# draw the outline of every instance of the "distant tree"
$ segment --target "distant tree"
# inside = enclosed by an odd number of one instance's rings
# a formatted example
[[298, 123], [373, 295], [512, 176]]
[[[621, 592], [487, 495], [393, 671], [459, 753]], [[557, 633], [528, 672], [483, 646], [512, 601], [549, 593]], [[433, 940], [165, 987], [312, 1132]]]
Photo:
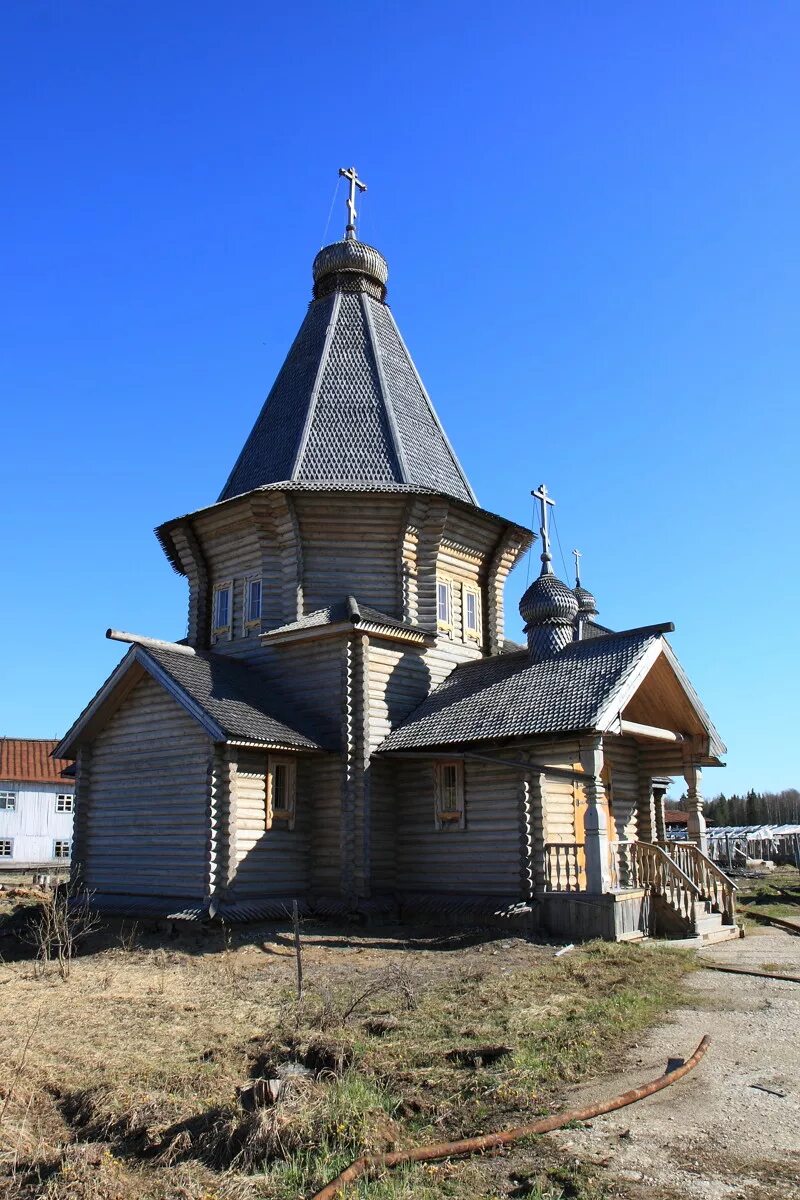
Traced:
[[764, 806], [761, 797], [751, 788], [747, 794], [745, 804], [745, 823], [748, 825], [756, 825], [762, 822], [762, 815], [764, 812]]

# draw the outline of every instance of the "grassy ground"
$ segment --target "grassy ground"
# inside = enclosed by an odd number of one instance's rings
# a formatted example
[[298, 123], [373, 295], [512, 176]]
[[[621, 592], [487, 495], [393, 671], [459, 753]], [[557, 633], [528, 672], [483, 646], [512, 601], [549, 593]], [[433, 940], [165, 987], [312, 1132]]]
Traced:
[[[688, 958], [675, 950], [594, 943], [556, 960], [553, 948], [516, 938], [307, 925], [303, 930], [304, 998], [296, 999], [294, 957], [288, 928], [158, 930], [115, 924], [89, 942], [64, 983], [53, 969], [38, 979], [24, 947], [0, 930], [0, 1053], [6, 1068], [0, 1081], [0, 1192], [12, 1200], [165, 1200], [290, 1200], [309, 1195], [362, 1150], [382, 1150], [488, 1131], [559, 1108], [569, 1082], [609, 1069], [629, 1038], [677, 1001]], [[383, 1200], [516, 1196], [517, 1200], [600, 1200], [606, 1193], [598, 1170], [565, 1159], [541, 1139], [507, 1155], [413, 1168], [354, 1189], [351, 1195]], [[265, 1106], [247, 1089], [280, 1077], [282, 1092], [276, 1104]]]
[[797, 921], [800, 928], [800, 873], [796, 868], [789, 866], [782, 866], [761, 878], [735, 878], [738, 890], [737, 903], [740, 913], [746, 917], [750, 914], [773, 916], [792, 921]]

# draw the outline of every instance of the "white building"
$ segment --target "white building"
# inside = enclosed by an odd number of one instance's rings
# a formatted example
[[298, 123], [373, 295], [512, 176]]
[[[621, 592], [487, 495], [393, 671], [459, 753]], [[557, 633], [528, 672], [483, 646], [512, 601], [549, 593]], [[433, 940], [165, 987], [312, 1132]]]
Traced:
[[51, 758], [51, 752], [58, 743], [52, 740], [0, 738], [0, 869], [45, 865], [51, 867], [69, 864], [71, 853], [74, 800], [74, 781], [63, 772], [72, 766], [68, 760]]

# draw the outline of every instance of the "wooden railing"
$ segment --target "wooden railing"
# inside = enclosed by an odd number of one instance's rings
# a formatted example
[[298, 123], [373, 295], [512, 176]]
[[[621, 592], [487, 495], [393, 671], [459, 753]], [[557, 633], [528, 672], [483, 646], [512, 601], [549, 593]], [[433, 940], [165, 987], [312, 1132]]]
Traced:
[[545, 891], [581, 891], [581, 867], [584, 848], [583, 844], [571, 843], [546, 843], [544, 847], [545, 853]]
[[702, 898], [700, 889], [690, 876], [671, 858], [661, 846], [639, 841], [611, 843], [612, 886], [621, 889], [632, 887], [644, 888], [652, 894], [660, 896], [695, 929], [695, 903]]
[[703, 898], [711, 903], [713, 909], [721, 913], [725, 924], [733, 925], [735, 921], [735, 899], [736, 885], [694, 842], [682, 841], [660, 843], [661, 847], [680, 869], [696, 883]]

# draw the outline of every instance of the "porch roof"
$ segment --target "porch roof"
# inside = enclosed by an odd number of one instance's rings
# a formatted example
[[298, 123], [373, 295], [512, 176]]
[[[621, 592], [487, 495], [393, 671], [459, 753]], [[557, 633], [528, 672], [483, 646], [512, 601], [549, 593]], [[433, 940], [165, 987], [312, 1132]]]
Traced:
[[461, 665], [379, 746], [379, 753], [447, 746], [512, 737], [560, 734], [606, 729], [618, 699], [622, 702], [636, 680], [640, 679], [662, 649], [668, 648], [663, 636], [673, 626], [659, 625], [595, 636], [571, 644], [558, 654], [532, 664], [526, 651], [507, 653]]

